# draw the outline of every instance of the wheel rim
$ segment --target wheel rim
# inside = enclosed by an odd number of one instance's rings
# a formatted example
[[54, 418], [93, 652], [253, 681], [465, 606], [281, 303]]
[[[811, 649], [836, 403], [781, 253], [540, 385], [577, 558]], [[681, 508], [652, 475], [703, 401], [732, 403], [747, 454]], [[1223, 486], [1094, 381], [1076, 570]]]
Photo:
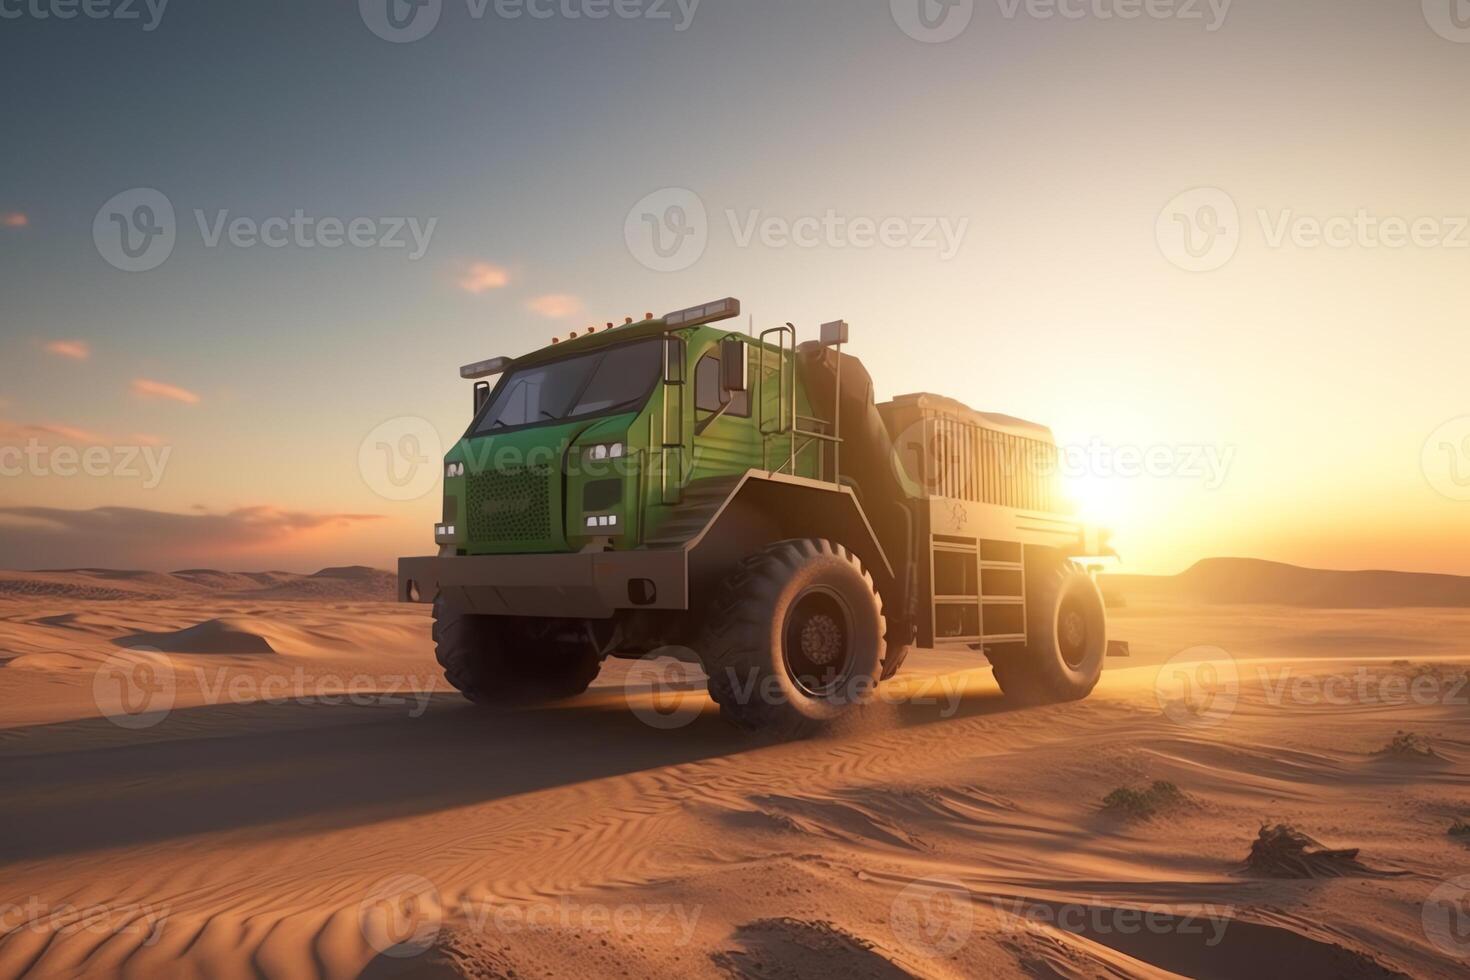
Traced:
[[836, 593], [822, 588], [814, 588], [801, 595], [788, 613], [783, 631], [783, 661], [788, 675], [797, 688], [807, 695], [816, 698], [826, 697], [841, 688], [853, 670], [852, 627], [851, 615], [846, 605]]
[[1086, 659], [1088, 646], [1088, 627], [1086, 613], [1080, 601], [1074, 597], [1068, 597], [1061, 605], [1058, 616], [1058, 642], [1063, 659], [1068, 666], [1075, 669], [1080, 667]]

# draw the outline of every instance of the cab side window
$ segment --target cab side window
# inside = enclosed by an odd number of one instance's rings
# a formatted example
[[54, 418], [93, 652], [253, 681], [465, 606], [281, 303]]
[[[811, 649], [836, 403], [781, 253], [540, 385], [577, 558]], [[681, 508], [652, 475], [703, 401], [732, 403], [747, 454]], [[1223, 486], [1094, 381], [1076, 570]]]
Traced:
[[[703, 356], [697, 363], [695, 373], [695, 405], [698, 410], [711, 412], [718, 411], [721, 405], [720, 378], [720, 357], [716, 352]], [[750, 417], [749, 392], [731, 392], [731, 404], [725, 416]]]

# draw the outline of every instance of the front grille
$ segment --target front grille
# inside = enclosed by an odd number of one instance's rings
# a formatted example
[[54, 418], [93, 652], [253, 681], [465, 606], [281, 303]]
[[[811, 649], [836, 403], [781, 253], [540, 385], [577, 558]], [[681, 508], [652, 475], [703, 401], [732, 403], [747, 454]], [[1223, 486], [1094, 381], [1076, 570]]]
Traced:
[[494, 470], [468, 476], [466, 508], [471, 541], [513, 543], [543, 541], [551, 537], [550, 506], [551, 471], [549, 467], [523, 467], [511, 469]]

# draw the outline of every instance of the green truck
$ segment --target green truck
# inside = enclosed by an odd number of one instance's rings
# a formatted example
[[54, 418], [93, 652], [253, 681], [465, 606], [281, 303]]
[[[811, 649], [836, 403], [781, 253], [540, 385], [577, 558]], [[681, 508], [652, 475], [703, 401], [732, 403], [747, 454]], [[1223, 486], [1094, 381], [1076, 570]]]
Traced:
[[959, 647], [987, 657], [1006, 696], [1033, 703], [1084, 698], [1097, 683], [1105, 655], [1127, 653], [1107, 639], [1106, 610], [1091, 571], [1096, 560], [1111, 554], [1105, 534], [1070, 517], [1057, 489], [1057, 449], [1048, 429], [1006, 416], [976, 412], [949, 398], [919, 393], [876, 404], [871, 378], [858, 359], [841, 352], [849, 331], [843, 320], [822, 325], [819, 338], [799, 344], [791, 323], [750, 334], [719, 326], [741, 315], [734, 298], [582, 333], [518, 358], [499, 357], [462, 368], [461, 377], [475, 381], [473, 422], [445, 457], [443, 516], [434, 529], [438, 555], [399, 560], [399, 600], [432, 604], [436, 653], [450, 683], [476, 704], [502, 704], [571, 696], [586, 690], [605, 659], [672, 651], [701, 665], [723, 716], [741, 727], [798, 736], [819, 729], [872, 699], [878, 683], [895, 675], [911, 647]]

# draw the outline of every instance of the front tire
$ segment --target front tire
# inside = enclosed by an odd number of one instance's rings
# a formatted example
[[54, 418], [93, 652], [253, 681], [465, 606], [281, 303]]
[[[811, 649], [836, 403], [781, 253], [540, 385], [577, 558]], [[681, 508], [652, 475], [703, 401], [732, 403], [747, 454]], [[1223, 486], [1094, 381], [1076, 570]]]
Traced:
[[987, 653], [1004, 695], [1020, 703], [1035, 704], [1079, 700], [1089, 695], [1100, 678], [1107, 647], [1106, 615], [1103, 599], [1094, 580], [1084, 569], [1069, 561], [1061, 561], [1028, 580], [1026, 601], [1028, 642], [1022, 650]]
[[583, 643], [556, 638], [551, 625], [541, 621], [465, 613], [451, 606], [441, 595], [433, 603], [433, 635], [437, 659], [448, 681], [469, 701], [482, 705], [511, 705], [563, 699], [584, 692], [600, 671], [601, 657], [589, 641]]
[[723, 583], [711, 605], [699, 647], [712, 699], [720, 705], [722, 716], [742, 729], [767, 731], [783, 737], [797, 737], [814, 732], [862, 706], [876, 687], [884, 649], [885, 622], [878, 593], [860, 561], [842, 546], [820, 539], [779, 541], [742, 560]]

